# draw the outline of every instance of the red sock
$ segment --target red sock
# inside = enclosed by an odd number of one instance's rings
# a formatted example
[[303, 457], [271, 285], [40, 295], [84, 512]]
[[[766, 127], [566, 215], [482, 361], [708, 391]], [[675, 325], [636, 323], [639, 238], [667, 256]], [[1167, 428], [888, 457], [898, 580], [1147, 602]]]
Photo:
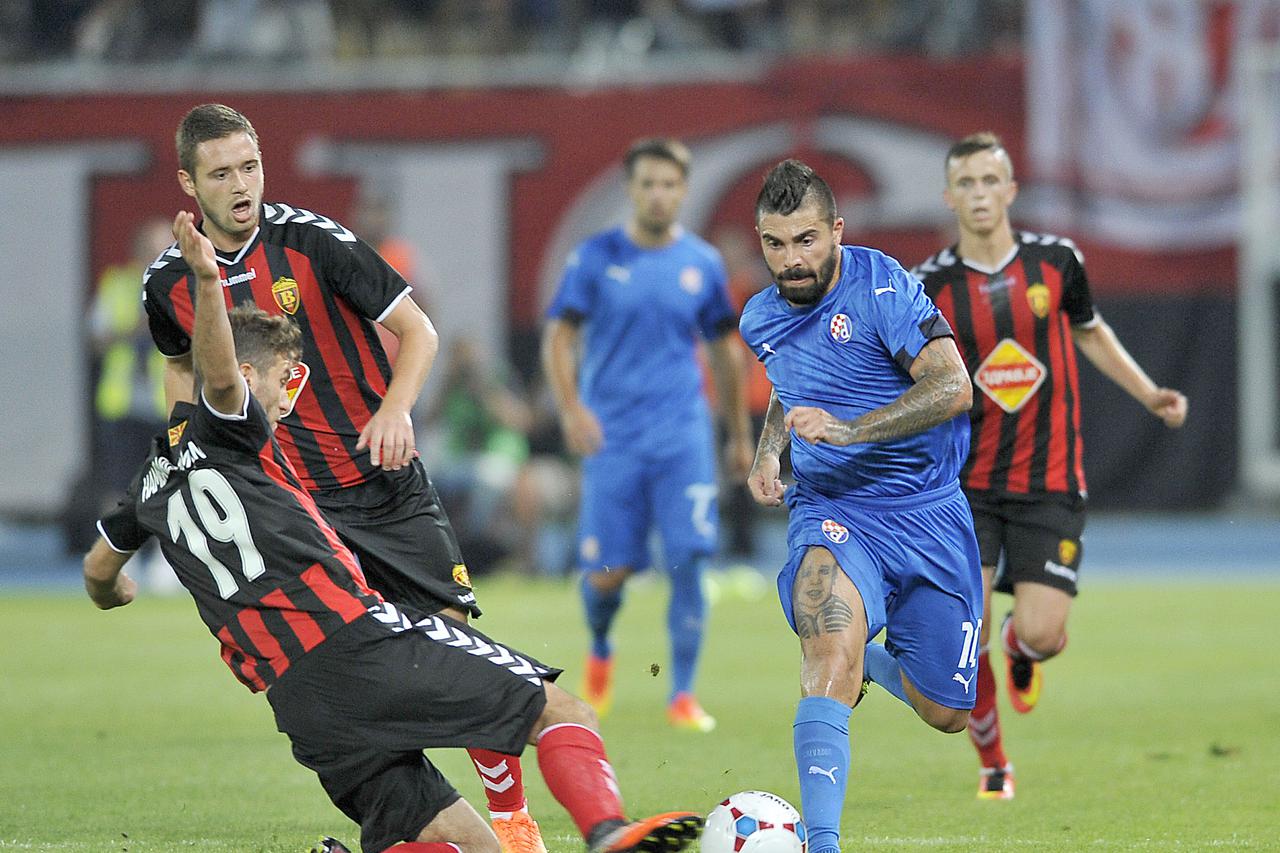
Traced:
[[984, 767], [1002, 767], [1008, 763], [1003, 748], [996, 699], [996, 685], [987, 650], [983, 648], [978, 658], [976, 701], [970, 716], [967, 731]]
[[519, 757], [482, 749], [467, 749], [468, 754], [474, 764], [483, 784], [488, 801], [489, 811], [499, 813], [511, 813], [526, 808], [525, 790], [522, 781], [522, 769]]
[[584, 726], [576, 724], [556, 724], [545, 729], [539, 737], [537, 744], [538, 763], [544, 780], [556, 800], [568, 811], [584, 838], [602, 821], [612, 819], [625, 819], [616, 777], [605, 753], [603, 742], [599, 735]]
[[461, 848], [452, 843], [432, 842], [403, 842], [386, 849], [383, 853], [461, 853]]

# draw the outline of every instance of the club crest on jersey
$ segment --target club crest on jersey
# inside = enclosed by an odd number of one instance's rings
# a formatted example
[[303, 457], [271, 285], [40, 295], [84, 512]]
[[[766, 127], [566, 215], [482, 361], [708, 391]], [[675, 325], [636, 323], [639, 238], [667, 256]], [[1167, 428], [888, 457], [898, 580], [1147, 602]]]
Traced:
[[1026, 296], [1029, 306], [1036, 317], [1043, 319], [1048, 316], [1050, 307], [1050, 293], [1048, 287], [1041, 283], [1035, 283], [1027, 287]]
[[1079, 546], [1077, 542], [1069, 539], [1062, 539], [1059, 543], [1058, 552], [1059, 558], [1059, 562], [1065, 566], [1070, 566], [1075, 560], [1079, 552]]
[[679, 277], [679, 283], [681, 288], [691, 295], [696, 295], [701, 291], [703, 284], [703, 275], [701, 270], [694, 266], [686, 266], [681, 271]]
[[464, 564], [455, 564], [452, 569], [452, 577], [455, 583], [470, 589], [472, 586], [467, 568]]
[[821, 528], [825, 537], [836, 544], [843, 544], [849, 537], [849, 531], [845, 526], [831, 519], [827, 519], [822, 522]]
[[274, 300], [281, 310], [291, 315], [295, 314], [300, 304], [300, 294], [298, 284], [294, 279], [282, 276], [276, 280], [271, 289]]
[[974, 384], [1005, 412], [1012, 413], [1019, 411], [1036, 392], [1046, 379], [1047, 371], [1043, 364], [1011, 338], [1006, 338], [995, 347], [974, 373]]
[[845, 313], [837, 313], [830, 319], [829, 330], [832, 338], [838, 343], [846, 343], [850, 341], [851, 337], [851, 320]]
[[306, 384], [309, 377], [309, 368], [304, 362], [299, 362], [291, 368], [289, 378], [286, 383], [285, 391], [288, 402], [288, 409], [282, 417], [291, 414], [298, 398]]

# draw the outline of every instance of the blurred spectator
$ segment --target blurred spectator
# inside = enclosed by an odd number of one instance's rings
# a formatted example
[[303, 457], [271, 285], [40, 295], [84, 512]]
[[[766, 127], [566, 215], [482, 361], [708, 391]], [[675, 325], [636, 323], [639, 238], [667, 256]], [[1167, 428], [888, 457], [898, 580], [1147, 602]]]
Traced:
[[1021, 24], [1021, 0], [748, 0], [28, 0], [0, 0], [0, 60], [82, 58], [119, 61], [174, 60], [185, 57], [258, 59], [262, 61], [352, 59], [375, 57], [563, 55], [572, 52], [578, 69], [607, 68], [657, 52], [674, 53], [707, 50], [818, 53], [885, 51], [951, 56], [1017, 48]]
[[479, 351], [464, 337], [451, 343], [440, 390], [426, 420], [433, 433], [427, 467], [457, 534], [472, 574], [481, 574], [515, 552], [522, 536], [512, 510], [512, 496], [518, 477], [529, 456], [527, 432], [531, 424], [531, 410], [525, 399], [507, 384], [509, 371], [485, 363]]
[[78, 58], [122, 62], [153, 62], [179, 59], [187, 54], [200, 10], [198, 0], [100, 0], [80, 18], [75, 29], [75, 51]]
[[200, 4], [199, 25], [195, 41], [195, 49], [201, 56], [212, 59], [249, 57], [275, 61], [295, 61], [331, 58], [335, 53], [336, 35], [329, 0], [203, 0]]
[[100, 278], [89, 316], [98, 379], [94, 399], [95, 421], [94, 429], [93, 482], [99, 488], [103, 504], [111, 505], [124, 494], [142, 459], [148, 454], [151, 438], [166, 424], [162, 375], [164, 358], [150, 340], [142, 298], [142, 276], [147, 267], [173, 242], [168, 220], [156, 217], [141, 224], [134, 235], [131, 257], [126, 263], [108, 267]]
[[[726, 225], [712, 235], [712, 242], [721, 253], [725, 264], [729, 296], [736, 311], [740, 312], [748, 299], [771, 282], [767, 269], [760, 261], [759, 251], [750, 236], [752, 232]], [[723, 482], [721, 488], [726, 540], [724, 546], [727, 553], [734, 556], [745, 557], [754, 553], [754, 539], [756, 506], [744, 482]], [[763, 365], [739, 338], [747, 373], [744, 386], [744, 396], [748, 412], [752, 420], [752, 440], [759, 436], [768, 406], [772, 388]]]
[[765, 0], [684, 0], [684, 5], [695, 15], [701, 19], [716, 47], [733, 51], [767, 49], [778, 46], [771, 43], [777, 23], [784, 12]]
[[[352, 229], [370, 245], [414, 288], [410, 297], [429, 315], [433, 314], [427, 300], [427, 287], [429, 276], [423, 275], [425, 264], [420, 264], [417, 249], [411, 242], [397, 235], [395, 226], [394, 199], [391, 193], [383, 189], [365, 187], [358, 198], [351, 220]], [[394, 365], [399, 346], [399, 340], [383, 326], [377, 325], [378, 335], [390, 361]]]

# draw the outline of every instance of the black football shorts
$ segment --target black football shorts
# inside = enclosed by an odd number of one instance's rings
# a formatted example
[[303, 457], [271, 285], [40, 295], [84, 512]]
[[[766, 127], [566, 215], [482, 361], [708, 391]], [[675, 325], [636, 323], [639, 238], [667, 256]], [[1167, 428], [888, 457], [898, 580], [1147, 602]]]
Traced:
[[1079, 495], [1060, 493], [1022, 495], [967, 490], [983, 567], [997, 566], [994, 591], [1012, 593], [1015, 583], [1027, 582], [1044, 584], [1064, 591], [1074, 597], [1077, 593], [1078, 575], [1082, 554], [1081, 536], [1085, 525], [1085, 499]]
[[294, 663], [267, 692], [279, 730], [289, 736], [296, 760], [316, 773], [333, 803], [360, 826], [363, 849], [377, 852], [404, 840], [412, 840], [444, 809], [459, 799], [456, 790], [422, 753], [423, 748], [476, 747], [519, 756], [547, 701], [543, 681], [554, 681], [561, 672], [446, 616], [424, 616], [385, 603], [349, 624]]
[[472, 618], [481, 615], [453, 528], [420, 459], [396, 471], [379, 470], [364, 484], [312, 493], [318, 507], [358, 558], [368, 583], [387, 599], [432, 614], [448, 606], [469, 613]]

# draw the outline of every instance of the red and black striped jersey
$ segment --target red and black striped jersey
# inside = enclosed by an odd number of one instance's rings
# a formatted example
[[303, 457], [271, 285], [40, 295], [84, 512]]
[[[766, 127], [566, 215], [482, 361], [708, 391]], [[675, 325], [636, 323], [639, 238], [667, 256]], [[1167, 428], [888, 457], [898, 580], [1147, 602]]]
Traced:
[[[390, 381], [391, 369], [374, 324], [385, 317], [411, 289], [404, 279], [369, 246], [338, 222], [308, 211], [275, 202], [262, 206], [259, 230], [235, 256], [216, 253], [228, 305], [253, 302], [270, 313], [291, 315], [303, 332], [303, 356], [293, 381], [298, 385], [293, 411], [281, 421], [276, 436], [309, 492], [363, 483], [374, 471], [367, 451], [355, 452], [359, 434], [377, 409]], [[144, 298], [153, 340], [164, 355], [177, 356], [190, 352], [196, 280], [175, 245], [161, 254], [144, 275]]]
[[158, 538], [164, 555], [194, 599], [201, 618], [222, 646], [222, 657], [237, 678], [254, 692], [267, 689], [292, 663], [382, 600], [367, 585], [356, 559], [321, 514], [276, 441], [264, 410], [246, 389], [245, 409], [240, 415], [220, 415], [202, 400], [197, 404], [179, 443], [167, 454], [155, 453], [137, 486], [136, 515], [138, 527]]
[[936, 254], [912, 270], [953, 328], [957, 344], [976, 386], [970, 416], [972, 445], [960, 478], [966, 489], [1016, 494], [1055, 492], [1085, 494], [1086, 486], [1082, 462], [1078, 373], [1071, 325], [1088, 326], [1096, 321], [1082, 257], [1072, 242], [1056, 236], [1019, 232], [1011, 255], [992, 270], [960, 258], [955, 245]]

